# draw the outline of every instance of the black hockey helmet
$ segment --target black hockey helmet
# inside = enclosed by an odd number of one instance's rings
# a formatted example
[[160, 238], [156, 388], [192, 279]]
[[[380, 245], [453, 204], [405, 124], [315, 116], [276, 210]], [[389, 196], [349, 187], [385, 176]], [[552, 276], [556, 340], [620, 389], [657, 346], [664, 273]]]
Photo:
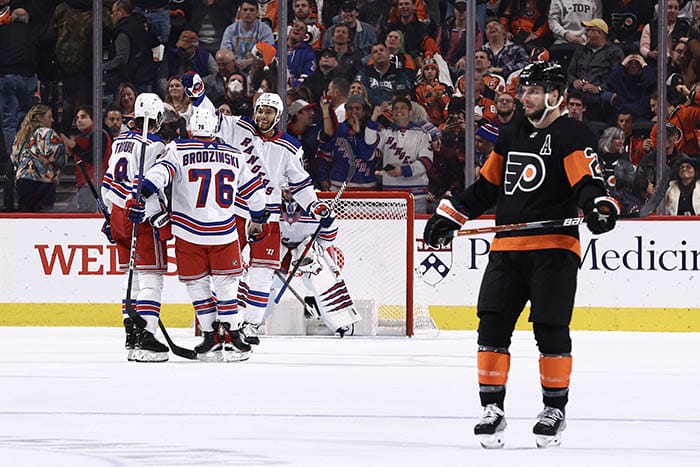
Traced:
[[553, 89], [558, 89], [560, 93], [563, 93], [567, 86], [567, 77], [566, 72], [563, 67], [556, 62], [546, 61], [539, 61], [528, 64], [524, 67], [520, 75], [520, 84], [531, 86], [543, 86], [547, 92]]

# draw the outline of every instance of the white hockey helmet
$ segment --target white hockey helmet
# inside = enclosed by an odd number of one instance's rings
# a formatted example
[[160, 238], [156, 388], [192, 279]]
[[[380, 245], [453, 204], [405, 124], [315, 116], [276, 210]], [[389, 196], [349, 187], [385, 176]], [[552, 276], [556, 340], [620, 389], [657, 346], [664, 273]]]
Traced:
[[210, 138], [214, 137], [218, 131], [219, 120], [215, 114], [210, 109], [199, 107], [197, 107], [190, 118], [189, 123], [192, 136], [196, 136]]
[[157, 94], [151, 93], [140, 93], [135, 100], [134, 113], [135, 118], [142, 118], [146, 117], [155, 123], [157, 130], [161, 126], [164, 116], [165, 110], [163, 102]]
[[270, 129], [274, 128], [279, 123], [282, 113], [284, 110], [284, 105], [279, 95], [275, 93], [262, 93], [257, 99], [255, 103], [254, 114], [257, 113], [259, 108], [265, 106], [274, 108], [276, 111], [276, 115], [272, 125]]

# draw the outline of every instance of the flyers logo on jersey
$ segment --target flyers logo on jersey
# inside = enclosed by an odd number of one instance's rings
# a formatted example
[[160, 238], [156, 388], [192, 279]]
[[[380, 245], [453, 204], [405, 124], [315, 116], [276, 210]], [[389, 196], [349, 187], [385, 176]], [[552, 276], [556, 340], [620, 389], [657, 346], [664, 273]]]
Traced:
[[532, 192], [541, 186], [546, 176], [546, 171], [544, 162], [540, 156], [532, 153], [512, 152], [508, 153], [505, 172], [504, 183], [504, 190], [507, 195], [512, 195], [519, 189], [524, 192]]

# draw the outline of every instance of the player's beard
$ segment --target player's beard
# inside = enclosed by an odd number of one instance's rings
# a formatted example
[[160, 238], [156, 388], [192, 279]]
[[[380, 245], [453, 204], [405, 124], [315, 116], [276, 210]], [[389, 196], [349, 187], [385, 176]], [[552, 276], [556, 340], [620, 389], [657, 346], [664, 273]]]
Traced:
[[535, 122], [539, 121], [542, 117], [543, 115], [546, 110], [544, 107], [534, 112], [533, 113], [528, 115], [527, 112], [525, 115], [530, 121]]
[[256, 120], [256, 124], [259, 130], [263, 133], [268, 133], [272, 131], [273, 129], [273, 122], [268, 122], [266, 123], [259, 120]]

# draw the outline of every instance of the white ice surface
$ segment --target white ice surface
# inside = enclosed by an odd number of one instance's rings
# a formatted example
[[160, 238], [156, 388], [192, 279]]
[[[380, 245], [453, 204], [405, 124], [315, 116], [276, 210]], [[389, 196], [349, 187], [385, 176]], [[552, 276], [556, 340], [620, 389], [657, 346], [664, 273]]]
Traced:
[[[394, 338], [266, 337], [247, 363], [193, 363], [173, 356], [167, 364], [127, 363], [120, 328], [0, 328], [0, 466], [404, 466], [557, 466], [572, 467], [633, 466], [700, 466], [700, 406], [697, 395], [700, 384], [700, 334], [574, 332], [574, 371], [562, 447], [536, 450], [531, 428], [541, 407], [536, 346], [530, 333], [516, 332], [511, 350], [513, 355], [506, 404], [506, 448], [494, 452], [481, 449], [471, 430], [480, 410], [477, 391], [474, 332], [442, 332], [438, 338]], [[199, 341], [187, 329], [171, 330], [175, 342], [191, 348]]]

